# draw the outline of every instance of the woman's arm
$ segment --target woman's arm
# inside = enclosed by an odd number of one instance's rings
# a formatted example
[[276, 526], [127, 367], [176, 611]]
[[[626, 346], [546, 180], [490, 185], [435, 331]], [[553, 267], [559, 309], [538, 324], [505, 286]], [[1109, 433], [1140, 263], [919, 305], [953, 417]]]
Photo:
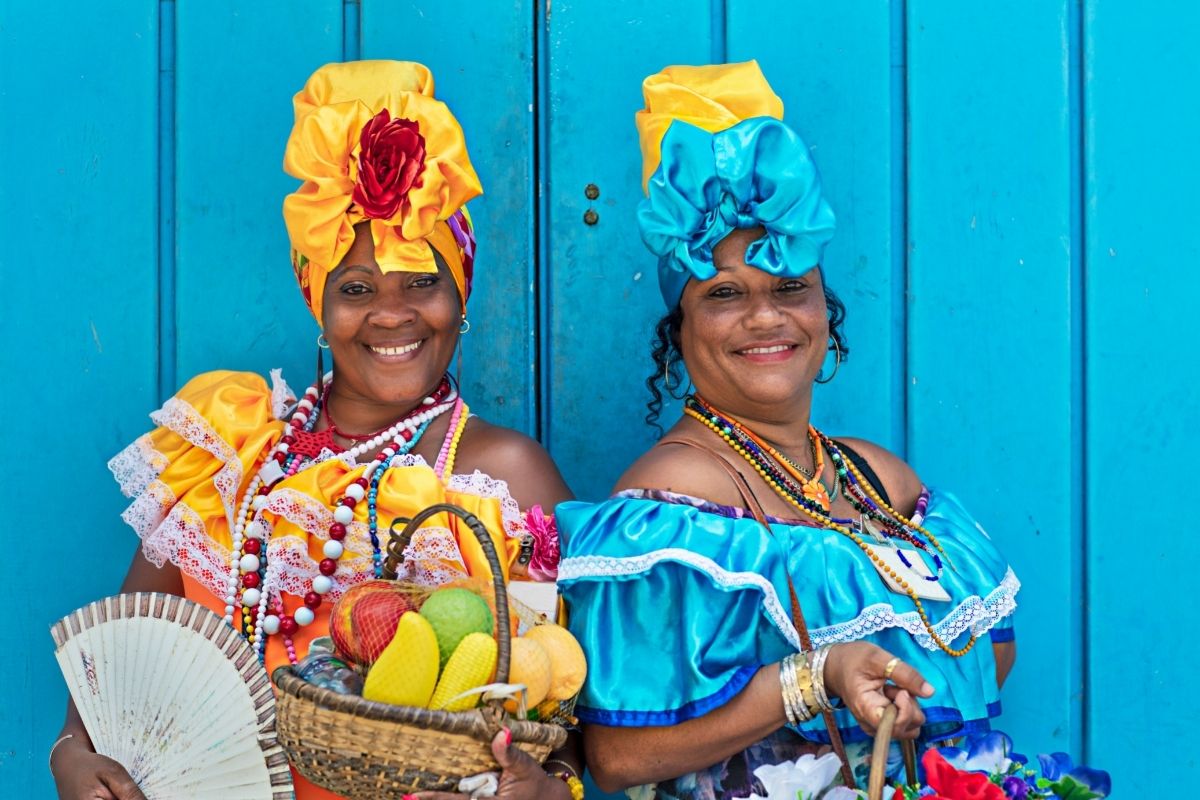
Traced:
[[468, 473], [478, 470], [495, 479], [507, 482], [509, 492], [523, 511], [539, 504], [548, 515], [558, 503], [573, 499], [573, 495], [550, 456], [538, 442], [519, 432], [491, 424], [479, 418], [472, 418], [465, 430], [460, 444], [455, 467], [455, 473]]
[[[584, 746], [587, 762], [598, 787], [609, 792], [643, 784], [659, 782], [712, 766], [738, 753], [784, 726], [787, 721], [780, 687], [779, 664], [762, 667], [744, 689], [729, 702], [703, 716], [670, 726], [636, 728], [589, 725], [584, 728]], [[933, 689], [908, 665], [899, 663], [891, 674], [892, 686], [884, 677], [891, 656], [881, 648], [863, 641], [833, 646], [826, 664], [826, 682], [832, 694], [842, 698], [855, 718], [869, 734], [889, 703], [895, 703], [899, 711], [894, 735], [903, 738], [915, 738], [925, 718], [913, 696], [930, 697]]]

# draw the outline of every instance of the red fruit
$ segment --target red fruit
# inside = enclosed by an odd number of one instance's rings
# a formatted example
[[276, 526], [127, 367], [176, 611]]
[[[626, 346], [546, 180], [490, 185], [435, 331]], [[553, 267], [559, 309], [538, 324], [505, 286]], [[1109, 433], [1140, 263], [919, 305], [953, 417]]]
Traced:
[[407, 611], [417, 610], [419, 602], [413, 595], [389, 582], [377, 580], [353, 586], [335, 603], [330, 616], [330, 632], [338, 651], [353, 662], [367, 667], [376, 660], [394, 636], [400, 617]]

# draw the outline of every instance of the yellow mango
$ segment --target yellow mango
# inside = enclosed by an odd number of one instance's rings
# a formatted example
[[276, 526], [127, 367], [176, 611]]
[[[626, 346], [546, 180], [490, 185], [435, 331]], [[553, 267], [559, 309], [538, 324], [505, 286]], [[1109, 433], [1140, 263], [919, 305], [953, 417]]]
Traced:
[[418, 613], [409, 611], [401, 616], [394, 636], [369, 671], [364, 684], [363, 697], [369, 700], [404, 706], [427, 707], [437, 682], [439, 662], [439, 655], [437, 637], [430, 623]]
[[447, 662], [428, 707], [435, 710], [460, 711], [475, 707], [480, 699], [479, 695], [472, 695], [450, 701], [463, 692], [489, 683], [494, 673], [497, 659], [497, 642], [486, 633], [474, 632], [465, 636], [455, 649]]

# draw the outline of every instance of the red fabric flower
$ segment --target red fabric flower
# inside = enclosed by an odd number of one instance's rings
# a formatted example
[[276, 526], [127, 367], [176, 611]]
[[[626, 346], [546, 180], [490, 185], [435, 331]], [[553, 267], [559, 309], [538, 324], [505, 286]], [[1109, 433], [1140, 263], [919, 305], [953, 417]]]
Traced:
[[1003, 790], [983, 774], [960, 771], [951, 766], [935, 748], [929, 748], [922, 757], [922, 765], [925, 771], [928, 785], [937, 792], [936, 798], [923, 798], [923, 800], [1006, 800]]
[[368, 121], [361, 132], [357, 182], [351, 198], [360, 208], [365, 216], [372, 219], [390, 219], [399, 211], [410, 190], [421, 185], [421, 175], [426, 157], [425, 140], [416, 121], [402, 118], [392, 119], [386, 108]]

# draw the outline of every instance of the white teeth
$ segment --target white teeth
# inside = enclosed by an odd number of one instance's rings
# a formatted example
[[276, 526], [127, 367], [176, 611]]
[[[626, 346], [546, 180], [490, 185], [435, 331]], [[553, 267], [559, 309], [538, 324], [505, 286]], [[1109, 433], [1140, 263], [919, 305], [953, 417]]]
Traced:
[[417, 341], [411, 344], [399, 347], [370, 347], [373, 351], [381, 355], [390, 356], [400, 355], [414, 351], [422, 344], [422, 341]]
[[791, 346], [785, 345], [776, 345], [778, 346], [752, 348], [741, 351], [746, 354], [771, 354], [785, 351], [791, 349]]

